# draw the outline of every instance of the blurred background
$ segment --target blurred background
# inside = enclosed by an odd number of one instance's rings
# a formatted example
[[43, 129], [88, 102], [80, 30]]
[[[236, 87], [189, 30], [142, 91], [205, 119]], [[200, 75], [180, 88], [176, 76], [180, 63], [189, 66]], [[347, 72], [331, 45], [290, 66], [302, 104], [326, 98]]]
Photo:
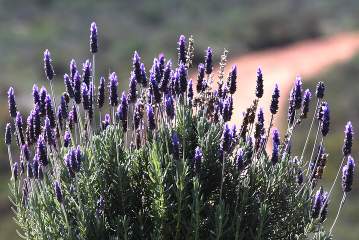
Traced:
[[[64, 91], [62, 76], [68, 69], [69, 62], [73, 57], [77, 62], [79, 67], [89, 56], [89, 26], [92, 21], [96, 21], [99, 31], [99, 52], [96, 56], [96, 73], [107, 76], [109, 71], [117, 71], [122, 88], [126, 88], [130, 72], [131, 58], [134, 50], [139, 50], [148, 70], [153, 58], [163, 51], [168, 58], [176, 59], [176, 44], [179, 34], [193, 35], [195, 40], [195, 67], [203, 58], [205, 49], [210, 45], [214, 50], [216, 63], [224, 47], [230, 50], [229, 59], [231, 64], [238, 63], [239, 79], [240, 83], [238, 98], [241, 99], [241, 92], [254, 95], [252, 86], [255, 81], [255, 71], [259, 64], [264, 68], [265, 84], [272, 90], [272, 80], [281, 82], [282, 100], [287, 100], [289, 89], [297, 74], [302, 74], [305, 86], [314, 91], [316, 82], [320, 80], [325, 82], [327, 87], [327, 99], [331, 107], [332, 121], [330, 136], [326, 140], [327, 150], [330, 154], [325, 172], [324, 179], [319, 183], [328, 188], [335, 174], [341, 159], [341, 150], [344, 126], [349, 118], [353, 123], [355, 129], [359, 129], [359, 109], [356, 104], [359, 99], [359, 36], [356, 32], [359, 28], [359, 0], [340, 1], [334, 0], [276, 0], [272, 1], [234, 0], [191, 0], [171, 1], [163, 0], [151, 1], [145, 0], [129, 1], [65, 0], [61, 1], [49, 0], [0, 0], [0, 97], [0, 121], [2, 130], [9, 119], [6, 100], [6, 91], [11, 84], [15, 89], [19, 110], [26, 114], [29, 110], [32, 84], [46, 85], [42, 62], [44, 48], [50, 49], [56, 74], [56, 89], [58, 93]], [[0, 152], [0, 239], [9, 240], [18, 239], [8, 197], [9, 164], [5, 145], [1, 133]], [[336, 239], [359, 239], [359, 179], [356, 175], [354, 186], [335, 230]], [[299, 154], [305, 140], [308, 123], [303, 123], [294, 139], [294, 152]], [[330, 215], [326, 225], [331, 224], [336, 213], [341, 195], [341, 191], [338, 183], [334, 197], [330, 203]], [[282, 109], [282, 115], [275, 122], [285, 126], [286, 111]], [[358, 157], [359, 144], [355, 139], [353, 156]]]

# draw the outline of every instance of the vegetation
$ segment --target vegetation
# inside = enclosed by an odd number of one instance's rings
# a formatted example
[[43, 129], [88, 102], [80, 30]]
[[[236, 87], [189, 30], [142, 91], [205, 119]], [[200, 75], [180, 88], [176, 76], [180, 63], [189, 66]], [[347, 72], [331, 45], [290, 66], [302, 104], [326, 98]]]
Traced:
[[[34, 105], [24, 125], [21, 113], [17, 110], [14, 89], [10, 88], [8, 92], [9, 111], [14, 123], [6, 126], [5, 142], [8, 147], [12, 176], [10, 184], [11, 196], [17, 222], [21, 229], [20, 235], [27, 239], [209, 239], [332, 239], [331, 234], [337, 218], [327, 233], [324, 227], [331, 193], [318, 186], [326, 163], [325, 140], [328, 135], [331, 117], [328, 103], [323, 100], [325, 87], [321, 81], [316, 87], [316, 97], [317, 101], [312, 120], [318, 127], [309, 129], [308, 136], [316, 130], [316, 139], [312, 147], [305, 144], [301, 154], [293, 154], [292, 139], [296, 129], [308, 116], [312, 95], [309, 89], [303, 92], [301, 78], [297, 77], [289, 97], [288, 128], [281, 141], [279, 131], [272, 126], [273, 117], [278, 110], [279, 89], [275, 85], [269, 110], [272, 118], [265, 124], [263, 109], [259, 107], [263, 92], [263, 72], [258, 68], [255, 99], [246, 112], [239, 127], [229, 124], [234, 106], [232, 96], [236, 91], [237, 68], [233, 66], [228, 78], [223, 75], [228, 53], [226, 49], [221, 57], [218, 78], [213, 72], [213, 53], [211, 48], [207, 48], [204, 63], [198, 65], [198, 77], [196, 86], [186, 77], [193, 64], [193, 39], [180, 36], [178, 43], [178, 63], [173, 63], [162, 54], [155, 58], [148, 75], [137, 51], [133, 57], [133, 63], [128, 92], [118, 96], [118, 78], [114, 71], [107, 79], [96, 76], [95, 67], [98, 48], [97, 29], [94, 22], [91, 26], [90, 49], [93, 59], [85, 63], [81, 76], [75, 62], [71, 60], [69, 73], [64, 76], [66, 91], [62, 94], [60, 104], [53, 91], [54, 70], [49, 50], [44, 51], [44, 67], [51, 91], [33, 86]], [[342, 178], [343, 200], [338, 210], [337, 217], [351, 189], [355, 164], [351, 154], [353, 131], [352, 124], [347, 122], [342, 153], [343, 161], [343, 174]], [[13, 133], [21, 152], [20, 161], [13, 161], [11, 147]], [[309, 159], [303, 157], [307, 148], [313, 152]], [[269, 153], [266, 147], [270, 137], [273, 143]], [[109, 106], [105, 107], [105, 96], [108, 96]], [[213, 82], [218, 82], [218, 87], [214, 86]]]

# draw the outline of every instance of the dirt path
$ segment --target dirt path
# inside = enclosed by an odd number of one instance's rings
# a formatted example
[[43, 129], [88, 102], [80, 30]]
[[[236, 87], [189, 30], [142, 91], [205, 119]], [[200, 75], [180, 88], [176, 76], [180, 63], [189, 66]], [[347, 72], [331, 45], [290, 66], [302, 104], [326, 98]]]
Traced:
[[[249, 53], [239, 57], [229, 60], [226, 68], [227, 72], [235, 63], [238, 68], [239, 79], [237, 92], [234, 98], [234, 104], [235, 108], [234, 117], [235, 122], [241, 119], [240, 114], [251, 103], [254, 98], [256, 75], [257, 67], [261, 66], [264, 78], [264, 95], [259, 104], [264, 107], [267, 117], [273, 87], [275, 83], [278, 83], [281, 92], [280, 105], [280, 114], [286, 114], [286, 110], [283, 109], [286, 103], [290, 89], [297, 75], [301, 76], [304, 81], [326, 70], [332, 65], [349, 60], [355, 53], [359, 51], [359, 33], [343, 33], [331, 37], [312, 40], [303, 41], [284, 47]], [[280, 115], [276, 118], [282, 119]], [[216, 68], [215, 72], [219, 71]]]

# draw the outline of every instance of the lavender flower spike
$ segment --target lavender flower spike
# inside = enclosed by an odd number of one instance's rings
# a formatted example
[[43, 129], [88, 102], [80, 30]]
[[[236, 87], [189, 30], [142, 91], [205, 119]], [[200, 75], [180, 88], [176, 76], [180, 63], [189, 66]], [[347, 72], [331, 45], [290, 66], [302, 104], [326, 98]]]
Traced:
[[203, 90], [203, 80], [204, 82], [205, 69], [204, 64], [200, 63], [198, 66], [197, 83], [196, 89], [198, 93], [202, 92]]
[[65, 131], [64, 138], [64, 147], [66, 147], [66, 148], [70, 146], [71, 140], [71, 135], [69, 131]]
[[330, 116], [329, 105], [325, 106], [323, 106], [322, 109], [322, 121], [321, 130], [322, 134], [324, 137], [328, 134], [329, 130], [330, 120]]
[[90, 61], [87, 59], [83, 65], [83, 81], [87, 86], [88, 87], [89, 87], [92, 70], [92, 67]]
[[50, 124], [51, 128], [55, 128], [56, 126], [55, 114], [53, 104], [52, 106], [52, 101], [50, 95], [47, 95], [45, 101], [46, 111], [46, 115], [49, 119], [50, 120]]
[[88, 111], [90, 106], [90, 99], [88, 86], [84, 83], [82, 85], [82, 92], [83, 102], [83, 106], [84, 110]]
[[306, 89], [304, 93], [303, 101], [302, 105], [302, 109], [301, 116], [299, 116], [303, 119], [307, 118], [307, 115], [309, 111], [309, 106], [311, 99], [311, 95], [312, 97], [310, 90], [308, 89]]
[[230, 73], [229, 74], [228, 81], [228, 85], [230, 94], [234, 94], [236, 92], [237, 88], [237, 81], [236, 83], [237, 77], [237, 66], [235, 65], [231, 67], [233, 68], [232, 69]]
[[275, 86], [273, 92], [270, 106], [270, 110], [271, 114], [275, 115], [278, 111], [279, 103], [280, 92], [279, 89], [278, 84], [275, 84]]
[[25, 140], [23, 132], [23, 120], [22, 116], [20, 112], [17, 112], [15, 120], [17, 127], [19, 136], [18, 136], [20, 141], [20, 145], [25, 144]]
[[32, 93], [34, 104], [40, 104], [40, 95], [38, 86], [35, 84], [33, 86]]
[[40, 135], [38, 141], [37, 140], [36, 154], [37, 154], [39, 158], [40, 164], [46, 167], [48, 164], [47, 150], [46, 145], [44, 139], [42, 135]]
[[15, 182], [17, 179], [19, 174], [18, 167], [19, 169], [18, 165], [18, 164], [19, 163], [15, 162], [12, 167], [12, 174], [14, 178]]
[[11, 143], [12, 135], [11, 124], [9, 123], [7, 123], [5, 133], [5, 143], [6, 145], [10, 145]]
[[322, 188], [320, 188], [316, 193], [312, 202], [311, 212], [311, 216], [314, 220], [315, 219], [319, 217], [319, 215], [322, 205]]
[[172, 141], [171, 148], [174, 159], [177, 160], [179, 159], [179, 140], [178, 136], [176, 132], [173, 132], [172, 135], [171, 139]]
[[263, 84], [263, 76], [261, 68], [259, 67], [257, 71], [256, 89], [256, 96], [257, 98], [261, 98], [262, 97], [264, 92], [263, 87], [264, 87]]
[[54, 72], [53, 67], [51, 63], [52, 61], [49, 50], [47, 48], [44, 52], [44, 68], [47, 79], [51, 81], [52, 80], [54, 76]]
[[74, 59], [73, 58], [70, 62], [70, 75], [72, 82], [74, 79], [75, 74], [77, 71], [77, 67], [76, 63]]
[[208, 75], [212, 73], [213, 69], [213, 62], [212, 58], [213, 54], [212, 49], [209, 47], [208, 47], [206, 52], [205, 61], [205, 71], [207, 75], [208, 73]]
[[55, 194], [56, 198], [59, 203], [62, 204], [63, 200], [63, 196], [60, 184], [57, 180], [54, 182], [54, 186]]
[[105, 99], [105, 79], [104, 77], [100, 77], [100, 82], [98, 88], [98, 96], [97, 100], [98, 108], [101, 109], [103, 107]]
[[78, 72], [76, 71], [74, 75], [74, 80], [73, 78], [74, 85], [73, 83], [74, 87], [74, 99], [76, 103], [77, 104], [81, 104], [81, 99], [82, 101], [81, 94], [81, 78]]
[[180, 84], [180, 88], [181, 92], [182, 93], [186, 92], [187, 88], [187, 71], [186, 66], [182, 63], [180, 63], [178, 70]]
[[111, 118], [109, 114], [105, 114], [105, 118], [103, 122], [102, 121], [103, 127], [103, 129], [106, 129], [110, 124], [110, 120]]
[[147, 108], [147, 112], [148, 126], [151, 131], [155, 129], [156, 128], [156, 124], [154, 114], [153, 109], [151, 105], [148, 105]]
[[235, 159], [236, 166], [238, 171], [242, 171], [244, 168], [244, 152], [242, 148], [240, 148], [237, 150], [236, 157], [236, 161]]
[[171, 94], [168, 94], [165, 98], [165, 107], [167, 116], [167, 118], [168, 116], [171, 121], [173, 119], [175, 115], [174, 102], [172, 97]]
[[345, 131], [344, 130], [345, 134], [344, 144], [342, 149], [344, 157], [345, 156], [347, 156], [351, 154], [353, 138], [353, 127], [351, 122], [350, 121], [346, 124]]
[[186, 62], [186, 39], [184, 35], [181, 35], [179, 38], [178, 45], [178, 49], [177, 47], [178, 53], [178, 61], [179, 65], [181, 63], [185, 64]]
[[69, 76], [67, 75], [69, 74], [64, 74], [64, 81], [67, 93], [69, 94], [70, 98], [74, 98], [74, 94], [73, 83]]
[[323, 82], [318, 82], [316, 89], [316, 97], [319, 99], [323, 99], [325, 90], [325, 86]]
[[198, 145], [195, 150], [194, 163], [194, 168], [197, 173], [199, 172], [203, 156], [203, 154], [202, 150]]
[[222, 145], [223, 151], [228, 152], [229, 152], [231, 146], [232, 140], [232, 133], [229, 127], [228, 123], [225, 123], [222, 136]]
[[354, 174], [355, 163], [353, 158], [349, 155], [348, 157], [347, 164], [343, 167], [342, 172], [343, 170], [342, 183], [342, 188], [345, 193], [350, 192], [352, 188], [352, 186]]
[[294, 92], [294, 105], [295, 109], [299, 109], [301, 108], [302, 100], [302, 81], [300, 76], [297, 76], [295, 81]]
[[110, 93], [109, 98], [109, 102], [112, 107], [114, 107], [118, 105], [118, 95], [117, 91], [118, 87], [118, 81], [117, 76], [115, 72], [114, 72], [110, 74], [109, 79], [109, 91]]
[[17, 113], [17, 108], [16, 104], [14, 91], [13, 87], [10, 87], [8, 91], [8, 103], [10, 116], [13, 118], [15, 118]]
[[137, 96], [137, 84], [136, 77], [134, 72], [131, 73], [131, 74], [129, 86], [128, 98], [129, 102], [133, 103], [136, 102]]
[[273, 133], [272, 133], [273, 135], [272, 136], [273, 144], [275, 144], [279, 146], [280, 144], [280, 138], [278, 129], [274, 128], [276, 129], [273, 129]]
[[92, 22], [90, 28], [90, 52], [94, 54], [95, 53], [98, 51], [98, 30], [95, 22]]

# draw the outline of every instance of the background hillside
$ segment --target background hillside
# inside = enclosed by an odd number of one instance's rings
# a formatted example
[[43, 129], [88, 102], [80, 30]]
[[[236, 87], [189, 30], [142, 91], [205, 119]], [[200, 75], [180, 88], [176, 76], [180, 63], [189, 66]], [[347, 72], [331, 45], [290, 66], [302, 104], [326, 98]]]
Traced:
[[[304, 39], [321, 37], [347, 31], [357, 30], [359, 26], [359, 1], [355, 0], [340, 1], [332, 0], [277, 0], [273, 1], [231, 0], [224, 1], [212, 0], [194, 0], [171, 1], [163, 0], [149, 1], [144, 0], [132, 1], [126, 0], [118, 1], [114, 0], [100, 1], [90, 0], [64, 1], [46, 0], [0, 0], [0, 85], [1, 89], [0, 108], [1, 130], [8, 119], [6, 93], [9, 85], [15, 85], [20, 110], [24, 110], [34, 82], [41, 84], [45, 83], [42, 66], [43, 50], [49, 48], [53, 56], [58, 85], [62, 84], [62, 74], [67, 71], [68, 64], [71, 58], [76, 58], [79, 67], [89, 56], [89, 23], [95, 20], [99, 28], [100, 40], [100, 48], [97, 60], [96, 72], [106, 74], [111, 70], [116, 71], [123, 83], [127, 83], [132, 52], [138, 49], [148, 68], [154, 56], [163, 51], [168, 58], [174, 58], [176, 51], [176, 42], [179, 34], [193, 35], [195, 39], [195, 58], [198, 63], [203, 57], [205, 48], [209, 45], [214, 48], [217, 60], [223, 49], [228, 48], [232, 57], [239, 56], [252, 51], [284, 46]], [[333, 174], [340, 158], [333, 153], [340, 151], [339, 146], [342, 141], [343, 129], [346, 119], [352, 119], [355, 128], [359, 130], [359, 111], [357, 107], [359, 84], [357, 80], [359, 73], [359, 56], [349, 63], [341, 65], [312, 79], [316, 81], [320, 79], [325, 80], [332, 112], [333, 123], [331, 127], [334, 131], [327, 143], [330, 154], [328, 173]], [[7, 197], [8, 163], [6, 151], [1, 134], [0, 155], [0, 239], [17, 239]], [[357, 239], [359, 228], [358, 218], [359, 208], [355, 206], [353, 199], [344, 210], [345, 214], [337, 231], [339, 239]], [[304, 136], [296, 136], [295, 140], [304, 139]], [[357, 187], [355, 195], [355, 199], [359, 199]]]

